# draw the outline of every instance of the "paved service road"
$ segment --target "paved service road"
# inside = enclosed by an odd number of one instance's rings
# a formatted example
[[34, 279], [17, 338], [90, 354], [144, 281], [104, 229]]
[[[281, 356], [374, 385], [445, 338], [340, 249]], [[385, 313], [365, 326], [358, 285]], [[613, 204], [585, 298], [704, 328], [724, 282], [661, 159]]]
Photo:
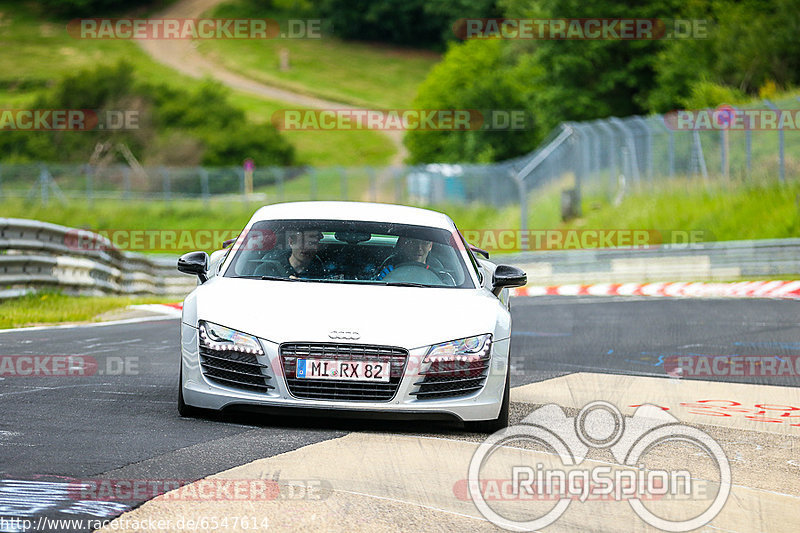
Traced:
[[[72, 355], [93, 357], [98, 365], [96, 375], [61, 377], [5, 377], [0, 383], [0, 517], [111, 517], [142, 503], [134, 498], [98, 505], [75, 489], [75, 483], [93, 479], [178, 480], [184, 483], [240, 465], [353, 433], [428, 434], [459, 438], [460, 428], [445, 425], [310, 418], [272, 417], [239, 414], [223, 418], [181, 419], [176, 412], [178, 353], [177, 319], [92, 327], [0, 332], [0, 355]], [[666, 376], [665, 363], [670, 356], [747, 355], [800, 356], [800, 315], [796, 302], [761, 300], [687, 300], [556, 296], [512, 299], [515, 326], [512, 387], [516, 387], [582, 372], [636, 376]], [[797, 377], [761, 377], [731, 376], [720, 379], [748, 383], [797, 386]]]

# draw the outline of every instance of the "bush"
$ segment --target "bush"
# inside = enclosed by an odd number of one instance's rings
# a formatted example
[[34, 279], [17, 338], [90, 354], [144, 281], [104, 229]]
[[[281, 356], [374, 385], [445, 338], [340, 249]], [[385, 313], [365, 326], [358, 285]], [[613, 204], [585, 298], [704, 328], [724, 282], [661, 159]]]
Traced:
[[174, 139], [189, 159], [182, 164], [240, 165], [245, 158], [252, 158], [260, 164], [291, 165], [294, 161], [294, 149], [271, 124], [255, 125], [247, 121], [245, 113], [230, 103], [227, 90], [216, 82], [207, 82], [195, 91], [186, 91], [158, 84], [142, 84], [136, 78], [130, 65], [121, 63], [111, 67], [102, 66], [93, 70], [83, 71], [65, 77], [45, 96], [38, 99], [33, 108], [40, 109], [95, 109], [102, 113], [106, 110], [134, 110], [139, 112], [139, 129], [41, 132], [9, 131], [0, 136], [0, 155], [6, 161], [88, 162], [98, 142], [124, 143], [141, 162], [158, 164], [181, 163], [166, 154], [165, 144]]
[[747, 99], [745, 95], [739, 90], [705, 80], [701, 80], [691, 85], [689, 97], [681, 99], [681, 107], [688, 109], [700, 109], [716, 107], [722, 104], [737, 104]]

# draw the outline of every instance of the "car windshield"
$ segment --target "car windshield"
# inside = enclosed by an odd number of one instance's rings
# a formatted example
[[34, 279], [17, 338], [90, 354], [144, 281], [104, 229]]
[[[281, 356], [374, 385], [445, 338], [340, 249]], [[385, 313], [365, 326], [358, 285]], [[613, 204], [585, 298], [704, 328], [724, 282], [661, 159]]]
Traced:
[[242, 239], [224, 276], [265, 280], [357, 283], [365, 284], [434, 287], [475, 288], [460, 250], [463, 246], [458, 236], [444, 229], [413, 225], [378, 222], [327, 220], [270, 220], [256, 222]]

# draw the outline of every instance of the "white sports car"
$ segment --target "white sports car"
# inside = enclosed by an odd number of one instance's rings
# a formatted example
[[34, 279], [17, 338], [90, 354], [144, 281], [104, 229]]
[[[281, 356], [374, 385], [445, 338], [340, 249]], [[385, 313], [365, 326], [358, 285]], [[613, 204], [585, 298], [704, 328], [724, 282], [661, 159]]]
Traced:
[[468, 246], [449, 216], [428, 210], [394, 205], [347, 202], [300, 202], [265, 206], [256, 212], [232, 246], [209, 255], [204, 252], [190, 252], [178, 260], [179, 271], [199, 276], [199, 285], [184, 301], [181, 328], [182, 352], [179, 389], [179, 410], [182, 415], [198, 414], [203, 409], [249, 408], [263, 410], [293, 408], [318, 414], [338, 409], [354, 415], [419, 419], [455, 419], [478, 431], [494, 431], [507, 425], [509, 400], [509, 351], [511, 328], [507, 288], [525, 285], [527, 275], [516, 267], [492, 264], [472, 252], [486, 253]]

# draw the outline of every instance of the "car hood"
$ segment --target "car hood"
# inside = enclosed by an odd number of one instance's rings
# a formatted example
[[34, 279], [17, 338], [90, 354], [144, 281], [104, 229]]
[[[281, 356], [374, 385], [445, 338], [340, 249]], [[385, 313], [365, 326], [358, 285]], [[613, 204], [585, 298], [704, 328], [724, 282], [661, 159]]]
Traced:
[[[213, 278], [193, 293], [196, 318], [213, 322], [277, 343], [290, 342], [335, 342], [399, 346], [410, 349], [483, 333], [494, 333], [496, 340], [507, 337], [510, 329], [510, 316], [500, 301], [485, 290], [469, 289], [375, 286], [339, 283], [292, 282], [226, 278]], [[333, 331], [359, 332], [359, 339], [333, 339], [328, 335]], [[185, 316], [188, 323], [195, 320]]]

